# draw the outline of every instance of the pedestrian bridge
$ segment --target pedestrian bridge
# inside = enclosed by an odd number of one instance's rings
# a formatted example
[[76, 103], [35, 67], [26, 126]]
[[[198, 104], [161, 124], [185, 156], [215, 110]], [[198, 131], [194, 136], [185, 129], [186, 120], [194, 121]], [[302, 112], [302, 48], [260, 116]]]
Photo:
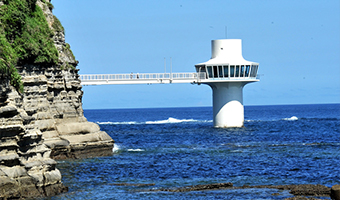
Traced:
[[233, 39], [226, 39], [222, 40], [212, 40], [212, 50], [211, 59], [206, 62], [197, 64], [195, 66], [195, 72], [189, 73], [172, 73], [172, 66], [170, 73], [156, 73], [141, 73], [119, 74], [87, 74], [80, 75], [81, 84], [83, 85], [136, 84], [156, 84], [179, 83], [206, 84], [212, 88], [213, 94], [213, 119], [214, 127], [226, 128], [227, 127], [244, 127], [243, 88], [246, 84], [259, 81], [258, 70], [258, 63], [245, 60], [242, 55], [242, 49], [241, 40]]
[[81, 85], [109, 85], [132, 84], [156, 84], [179, 83], [189, 83], [196, 84], [216, 82], [241, 82], [248, 81], [252, 82], [254, 81], [258, 81], [259, 77], [213, 77], [215, 78], [210, 77], [204, 72], [200, 72], [198, 73], [142, 73], [120, 74], [86, 74], [80, 75]]

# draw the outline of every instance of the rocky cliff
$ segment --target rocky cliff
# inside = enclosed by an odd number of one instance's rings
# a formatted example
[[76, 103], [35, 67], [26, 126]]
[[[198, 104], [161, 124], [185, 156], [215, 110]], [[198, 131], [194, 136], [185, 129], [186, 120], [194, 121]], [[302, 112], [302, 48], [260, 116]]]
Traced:
[[[12, 39], [6, 32], [5, 18], [1, 18], [1, 26], [5, 31], [0, 31], [0, 84], [0, 198], [51, 196], [67, 190], [61, 181], [61, 174], [56, 167], [56, 162], [52, 159], [75, 158], [80, 158], [111, 155], [114, 142], [105, 132], [101, 131], [98, 125], [87, 121], [83, 114], [82, 103], [82, 92], [78, 73], [77, 64], [69, 45], [65, 42], [64, 31], [59, 21], [52, 13], [53, 6], [48, 0], [15, 0], [11, 1], [5, 0], [0, 0], [0, 10], [6, 8], [6, 15], [14, 10], [13, 7], [31, 3], [30, 9], [42, 12], [44, 17], [44, 21], [53, 34], [49, 36], [56, 50], [57, 60], [40, 59], [40, 51], [34, 52], [34, 42], [27, 43], [18, 40], [23, 47], [17, 51], [18, 57], [15, 61], [16, 72], [22, 77], [13, 82], [13, 73], [9, 76], [5, 74], [12, 71], [4, 67], [14, 62], [10, 58], [14, 57], [14, 44], [6, 49], [5, 45], [17, 42], [16, 38]], [[25, 35], [19, 30], [16, 37], [21, 36], [25, 39]], [[38, 39], [41, 45], [44, 40]], [[34, 12], [29, 16], [35, 16]], [[11, 26], [11, 30], [16, 27]]]
[[30, 65], [18, 68], [21, 75], [24, 88], [24, 95], [22, 96], [21, 103], [23, 110], [27, 113], [27, 117], [31, 122], [25, 125], [27, 129], [36, 129], [41, 132], [44, 144], [52, 150], [51, 157], [55, 159], [76, 158], [83, 158], [97, 156], [103, 156], [112, 154], [113, 141], [106, 132], [101, 131], [97, 124], [87, 121], [83, 114], [81, 98], [83, 94], [76, 69], [62, 69], [53, 66], [46, 68], [41, 68]]
[[34, 117], [29, 116], [22, 105], [23, 99], [21, 95], [10, 85], [8, 80], [1, 80], [0, 84], [1, 88], [0, 93], [0, 177], [0, 199], [5, 198], [33, 197], [38, 196], [50, 196], [68, 190], [61, 182], [61, 175], [58, 169], [56, 169], [56, 162], [50, 158], [51, 150], [43, 142], [43, 137], [42, 133], [38, 127], [34, 126]]

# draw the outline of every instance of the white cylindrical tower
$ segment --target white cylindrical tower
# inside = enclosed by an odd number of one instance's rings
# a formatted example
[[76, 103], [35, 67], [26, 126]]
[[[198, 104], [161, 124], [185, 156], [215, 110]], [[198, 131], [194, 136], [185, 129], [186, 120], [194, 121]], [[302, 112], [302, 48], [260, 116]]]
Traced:
[[212, 40], [212, 55], [209, 61], [195, 65], [197, 72], [204, 74], [205, 79], [202, 79], [201, 82], [210, 86], [213, 91], [213, 119], [214, 127], [222, 128], [235, 127], [244, 127], [244, 121], [243, 92], [243, 87], [248, 83], [259, 81], [257, 78], [258, 63], [247, 61], [242, 57], [242, 47], [241, 40], [237, 39], [226, 39], [222, 40]]

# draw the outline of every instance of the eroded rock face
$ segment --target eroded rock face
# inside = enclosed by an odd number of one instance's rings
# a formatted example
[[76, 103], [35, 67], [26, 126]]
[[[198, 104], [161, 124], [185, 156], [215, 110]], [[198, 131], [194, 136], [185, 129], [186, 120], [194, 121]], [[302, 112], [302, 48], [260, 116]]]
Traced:
[[112, 154], [112, 150], [114, 141], [105, 132], [101, 131], [97, 124], [87, 121], [83, 114], [82, 103], [82, 92], [78, 73], [78, 69], [66, 69], [62, 70], [57, 66], [52, 66], [47, 68], [43, 68], [36, 66], [27, 65], [19, 68], [24, 86], [24, 94], [22, 100], [23, 109], [27, 112], [26, 119], [30, 121], [27, 126], [37, 128], [41, 133], [44, 140], [44, 144], [52, 150], [51, 157], [56, 159], [75, 158], [81, 158], [97, 156], [103, 156]]
[[1, 189], [0, 198], [20, 198], [25, 197], [48, 196], [54, 195], [68, 190], [61, 182], [61, 173], [56, 167], [56, 162], [50, 158], [51, 150], [43, 143], [42, 132], [35, 126], [30, 125], [32, 119], [23, 108], [23, 97], [12, 87], [7, 80], [1, 80], [0, 83], [0, 166], [0, 187]]

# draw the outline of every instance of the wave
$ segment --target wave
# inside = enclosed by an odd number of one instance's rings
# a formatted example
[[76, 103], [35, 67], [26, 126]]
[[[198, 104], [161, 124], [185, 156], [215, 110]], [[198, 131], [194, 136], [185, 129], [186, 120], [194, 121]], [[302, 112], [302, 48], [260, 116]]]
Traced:
[[190, 119], [178, 119], [170, 117], [166, 120], [162, 120], [152, 121], [146, 121], [145, 124], [160, 124], [175, 123], [190, 122], [198, 122], [198, 120]]
[[112, 150], [112, 152], [118, 154], [116, 153], [126, 152], [124, 151], [133, 152], [141, 152], [146, 150], [144, 149], [138, 149], [140, 148], [134, 149], [127, 149], [123, 146], [116, 144], [114, 144], [114, 146]]
[[143, 149], [127, 149], [127, 151], [133, 152], [137, 152], [146, 151]]
[[294, 121], [299, 120], [299, 118], [295, 116], [293, 116], [289, 118], [275, 119], [265, 119], [249, 120], [245, 120], [245, 122], [263, 122], [278, 121], [282, 121], [280, 120], [289, 121]]
[[195, 122], [206, 123], [210, 123], [214, 120], [204, 120], [186, 119], [178, 119], [170, 117], [168, 119], [164, 120], [147, 121], [143, 122], [130, 121], [122, 122], [96, 122], [97, 124], [102, 125], [127, 125], [144, 124], [163, 124], [180, 123], [188, 123]]
[[245, 120], [245, 122], [257, 122], [264, 121], [266, 120]]
[[113, 153], [118, 153], [120, 149], [120, 146], [116, 144], [114, 144], [113, 150], [112, 148]]
[[[212, 120], [206, 120], [186, 119], [178, 119], [171, 117], [167, 118], [169, 119], [163, 120], [148, 121], [142, 122], [133, 121], [115, 122], [109, 122], [111, 121], [105, 122], [96, 122], [97, 124], [102, 125], [134, 125], [153, 124], [166, 124], [185, 123], [211, 123], [214, 121]], [[338, 118], [299, 118], [295, 116], [293, 116], [289, 118], [273, 119], [248, 119], [244, 121], [247, 122], [261, 122], [280, 121], [288, 121], [307, 120], [326, 120], [335, 121], [340, 119]]]
[[289, 118], [284, 118], [281, 120], [291, 121], [295, 121], [299, 119], [295, 116], [293, 116]]

